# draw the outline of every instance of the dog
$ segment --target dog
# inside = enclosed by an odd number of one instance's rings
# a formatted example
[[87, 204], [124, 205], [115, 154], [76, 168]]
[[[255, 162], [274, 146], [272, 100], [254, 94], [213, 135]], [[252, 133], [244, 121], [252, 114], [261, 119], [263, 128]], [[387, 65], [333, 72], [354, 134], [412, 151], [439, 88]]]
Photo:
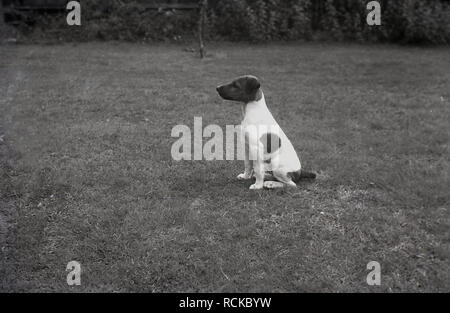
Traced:
[[251, 190], [283, 188], [285, 186], [296, 187], [301, 178], [315, 179], [317, 174], [303, 171], [297, 154], [292, 144], [272, 115], [267, 106], [260, 82], [258, 77], [247, 75], [236, 78], [232, 82], [218, 86], [216, 89], [221, 98], [225, 100], [234, 101], [242, 103], [242, 109], [243, 119], [241, 123], [242, 138], [245, 139], [245, 171], [237, 177], [240, 181], [255, 178], [255, 183], [249, 187]]

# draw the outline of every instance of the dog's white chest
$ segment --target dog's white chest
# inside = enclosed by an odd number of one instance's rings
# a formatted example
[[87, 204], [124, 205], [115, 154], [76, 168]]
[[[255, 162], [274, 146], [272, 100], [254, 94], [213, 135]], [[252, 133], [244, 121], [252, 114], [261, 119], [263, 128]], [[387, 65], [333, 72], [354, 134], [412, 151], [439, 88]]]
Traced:
[[[271, 114], [267, 107], [263, 96], [261, 100], [247, 104], [244, 110], [244, 117], [241, 123], [241, 130], [245, 139], [245, 143], [254, 158], [258, 158], [257, 155], [262, 156], [262, 160], [272, 160], [271, 167], [281, 168], [287, 171], [296, 171], [302, 168], [296, 152], [290, 141]], [[279, 149], [269, 153], [264, 152], [264, 143], [260, 140], [266, 134], [274, 134], [280, 138], [281, 143]]]

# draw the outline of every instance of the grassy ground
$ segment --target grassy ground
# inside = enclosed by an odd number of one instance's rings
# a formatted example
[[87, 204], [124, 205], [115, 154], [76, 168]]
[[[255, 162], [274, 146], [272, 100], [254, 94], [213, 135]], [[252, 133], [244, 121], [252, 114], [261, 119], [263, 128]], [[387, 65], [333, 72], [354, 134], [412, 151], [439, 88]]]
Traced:
[[[77, 45], [0, 45], [0, 249], [0, 291], [146, 291], [150, 292], [187, 291], [229, 292], [378, 291], [449, 291], [449, 178], [450, 62], [448, 48], [410, 48], [390, 46], [281, 45], [258, 46], [236, 45], [210, 45], [208, 58], [202, 61], [179, 46], [156, 46], [110, 43]], [[240, 108], [219, 99], [215, 92], [216, 84], [246, 72], [257, 75], [262, 79], [267, 101], [273, 113], [300, 154], [304, 167], [321, 172], [319, 179], [313, 182], [302, 182], [298, 189], [254, 192], [248, 190], [249, 182], [236, 181], [235, 177], [243, 168], [242, 162], [174, 162], [170, 157], [172, 127], [177, 124], [193, 125], [194, 116], [202, 116], [204, 125], [215, 123], [221, 125], [240, 122]], [[82, 286], [70, 288], [66, 283], [66, 264], [72, 260], [80, 261], [82, 268]], [[382, 286], [373, 288], [366, 284], [366, 264], [377, 260], [382, 266]]]

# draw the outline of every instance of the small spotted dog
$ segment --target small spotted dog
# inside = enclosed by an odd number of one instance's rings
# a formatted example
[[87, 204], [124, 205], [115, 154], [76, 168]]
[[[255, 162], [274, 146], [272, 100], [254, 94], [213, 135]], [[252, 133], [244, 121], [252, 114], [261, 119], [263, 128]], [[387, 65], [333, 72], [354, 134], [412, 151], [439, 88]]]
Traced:
[[316, 178], [316, 174], [307, 172], [301, 170], [301, 164], [293, 146], [268, 109], [266, 104], [264, 95], [259, 80], [253, 76], [247, 75], [235, 79], [230, 83], [222, 85], [217, 87], [217, 91], [222, 98], [226, 100], [235, 101], [243, 103], [242, 109], [243, 113], [243, 120], [241, 124], [241, 130], [242, 134], [245, 139], [245, 172], [239, 175], [238, 179], [243, 180], [250, 179], [254, 176], [256, 180], [254, 184], [249, 187], [253, 190], [265, 188], [272, 189], [287, 186], [295, 187], [301, 178]]

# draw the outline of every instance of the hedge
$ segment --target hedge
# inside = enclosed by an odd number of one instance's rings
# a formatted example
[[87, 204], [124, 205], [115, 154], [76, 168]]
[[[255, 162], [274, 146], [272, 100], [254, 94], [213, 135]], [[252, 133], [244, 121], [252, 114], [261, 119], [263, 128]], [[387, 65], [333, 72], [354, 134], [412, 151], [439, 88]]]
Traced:
[[[259, 42], [279, 40], [320, 40], [374, 42], [386, 42], [428, 44], [448, 44], [450, 40], [450, 2], [446, 0], [380, 0], [382, 15], [382, 26], [369, 26], [366, 22], [368, 0], [209, 0], [206, 19], [207, 27], [206, 37], [210, 40], [222, 40]], [[55, 36], [62, 40], [91, 40], [91, 39], [144, 41], [167, 40], [191, 40], [197, 33], [198, 11], [156, 10], [146, 10], [141, 3], [130, 0], [112, 0], [108, 1], [88, 0], [82, 2], [82, 27], [67, 26], [64, 18], [53, 15], [36, 17], [31, 23], [24, 24], [19, 27], [25, 35]]]

